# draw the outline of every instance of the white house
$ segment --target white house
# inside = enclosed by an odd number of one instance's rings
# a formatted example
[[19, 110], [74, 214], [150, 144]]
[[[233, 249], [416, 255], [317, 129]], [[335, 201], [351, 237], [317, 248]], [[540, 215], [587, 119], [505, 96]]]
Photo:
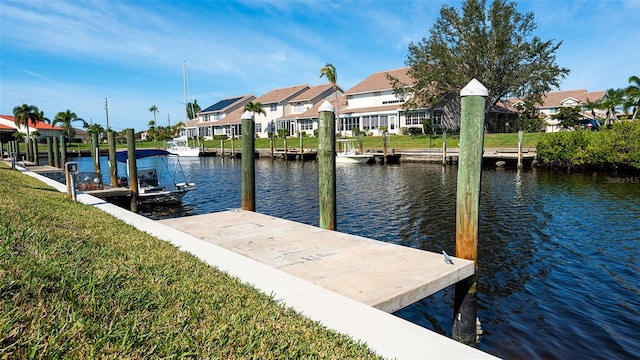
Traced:
[[199, 112], [197, 118], [189, 121], [183, 129], [182, 134], [191, 137], [200, 137], [210, 139], [215, 135], [221, 135], [225, 134], [231, 136], [232, 132], [232, 128], [228, 125], [229, 121], [224, 121], [229, 115], [239, 109], [243, 109], [246, 103], [254, 100], [255, 96], [248, 94], [246, 95], [236, 96], [223, 99], [204, 109]]

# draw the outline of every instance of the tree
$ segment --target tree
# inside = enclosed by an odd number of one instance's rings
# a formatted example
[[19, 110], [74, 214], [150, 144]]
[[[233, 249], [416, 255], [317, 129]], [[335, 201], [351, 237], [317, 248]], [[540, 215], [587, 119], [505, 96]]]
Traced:
[[153, 113], [154, 118], [153, 123], [154, 121], [154, 127], [157, 122], [156, 115], [156, 114], [158, 111], [158, 109], [156, 105], [152, 105], [149, 109], [149, 111]]
[[625, 94], [629, 102], [633, 108], [632, 115], [632, 119], [637, 119], [640, 108], [640, 77], [634, 75], [629, 78], [628, 81], [630, 84], [625, 90]]
[[577, 106], [575, 107], [560, 107], [559, 112], [551, 116], [554, 119], [560, 120], [560, 126], [566, 128], [571, 129], [575, 128], [584, 117], [581, 112], [581, 106]]
[[148, 124], [148, 134], [150, 138], [151, 136], [151, 140], [155, 140], [156, 136], [156, 121], [154, 120], [150, 120]]
[[[325, 77], [332, 85], [334, 91], [335, 97], [336, 120], [339, 121], [339, 105], [338, 101], [337, 82], [337, 73], [336, 69], [334, 65], [330, 63], [326, 63], [324, 67], [320, 71], [320, 78]], [[337, 123], [336, 126], [340, 126]]]
[[91, 135], [95, 133], [99, 135], [99, 136], [105, 132], [105, 130], [101, 125], [96, 123], [88, 125], [90, 124], [85, 123], [85, 126], [84, 126], [87, 131], [87, 135]]
[[[251, 102], [246, 103], [243, 110], [251, 112], [254, 116], [254, 118], [256, 114], [261, 114], [266, 116], [266, 112], [263, 108], [261, 103], [257, 102], [256, 103], [249, 101]], [[274, 128], [270, 130], [269, 133], [273, 133]]]
[[[532, 96], [538, 99], [553, 88], [559, 88], [559, 81], [569, 75], [569, 69], [558, 67], [555, 54], [562, 42], [544, 41], [532, 34], [536, 27], [533, 13], [522, 14], [517, 11], [516, 3], [503, 0], [494, 0], [489, 9], [486, 5], [486, 0], [466, 0], [459, 11], [451, 6], [443, 5], [440, 11], [440, 16], [430, 30], [430, 37], [409, 45], [407, 60], [408, 74], [413, 80], [413, 84], [404, 84], [394, 78], [389, 76], [397, 96], [407, 99], [404, 106], [408, 108], [419, 108], [442, 102], [447, 94], [457, 93], [474, 78], [481, 82], [488, 90], [489, 94], [486, 106], [487, 112], [500, 101], [512, 97], [522, 98]], [[459, 101], [457, 94], [453, 99]]]
[[188, 119], [185, 120], [188, 121], [194, 119], [201, 110], [201, 108], [197, 102], [197, 98], [196, 100], [195, 98], [193, 102], [188, 102], [186, 105], [186, 112]]
[[624, 101], [624, 90], [620, 89], [615, 89], [611, 88], [606, 91], [604, 97], [600, 101], [600, 108], [606, 109], [606, 113], [605, 126], [610, 127], [614, 122], [618, 120], [616, 114], [616, 108], [622, 106]]
[[35, 127], [37, 123], [40, 119], [40, 111], [37, 106], [32, 105], [28, 105], [23, 103], [21, 106], [17, 106], [13, 108], [14, 117], [14, 121], [16, 125], [20, 126], [21, 125], [26, 127], [26, 138], [25, 138], [27, 158], [28, 161], [32, 161], [32, 150], [29, 144], [30, 135], [30, 131], [29, 127], [32, 125]]
[[58, 112], [55, 117], [53, 123], [54, 126], [61, 123], [65, 133], [67, 139], [70, 141], [75, 137], [76, 132], [71, 123], [78, 121], [82, 123], [83, 127], [86, 127], [86, 121], [80, 118], [78, 118], [76, 114], [67, 109], [65, 112]]

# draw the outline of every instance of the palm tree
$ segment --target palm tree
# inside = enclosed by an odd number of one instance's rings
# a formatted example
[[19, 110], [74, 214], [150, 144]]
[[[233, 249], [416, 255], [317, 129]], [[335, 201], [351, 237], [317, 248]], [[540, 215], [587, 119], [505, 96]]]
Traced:
[[605, 94], [603, 98], [600, 102], [600, 106], [607, 110], [607, 117], [605, 121], [605, 126], [610, 126], [613, 122], [617, 120], [616, 113], [616, 108], [622, 105], [624, 96], [624, 90], [620, 89], [608, 89]]
[[[156, 121], [154, 120], [150, 120], [148, 124], [148, 133], [151, 137], [153, 139], [150, 139], [155, 141], [156, 133]], [[154, 117], [155, 119], [155, 115], [154, 113]]]
[[68, 109], [64, 112], [57, 113], [53, 121], [54, 126], [61, 123], [67, 138], [70, 142], [75, 136], [75, 130], [71, 123], [74, 122], [80, 121], [85, 128], [86, 126], [86, 121], [81, 118], [78, 118], [76, 114]]
[[153, 127], [154, 126], [157, 121], [156, 116], [157, 111], [158, 113], [158, 109], [156, 105], [152, 105], [149, 109], [149, 111], [153, 113], [154, 119], [153, 121], [154, 123]]
[[337, 81], [337, 74], [335, 66], [330, 63], [326, 63], [326, 64], [321, 70], [320, 78], [325, 77], [332, 85], [334, 91], [335, 97], [336, 120], [336, 127], [340, 126], [337, 122], [339, 122], [339, 106], [338, 102]]
[[197, 102], [197, 98], [196, 100], [195, 98], [193, 102], [188, 102], [186, 106], [187, 106], [186, 111], [188, 119], [185, 120], [188, 121], [194, 119], [201, 110], [201, 108]]
[[632, 119], [638, 118], [638, 113], [640, 109], [640, 77], [634, 75], [630, 77], [628, 81], [630, 84], [625, 90], [626, 97], [627, 97], [630, 103], [633, 107], [633, 112]]
[[30, 133], [29, 127], [33, 124], [34, 128], [40, 118], [40, 111], [36, 106], [32, 105], [22, 104], [21, 106], [17, 106], [13, 108], [14, 117], [14, 121], [16, 125], [22, 125], [26, 127], [26, 133], [27, 135], [25, 139], [26, 146], [27, 160], [30, 161], [32, 160], [32, 152], [29, 145]]
[[[246, 111], [250, 112], [254, 115], [254, 119], [256, 114], [261, 114], [266, 116], [266, 112], [262, 106], [262, 104], [258, 102], [255, 103], [250, 101], [251, 102], [246, 103], [244, 109]], [[270, 132], [273, 133], [273, 131]]]

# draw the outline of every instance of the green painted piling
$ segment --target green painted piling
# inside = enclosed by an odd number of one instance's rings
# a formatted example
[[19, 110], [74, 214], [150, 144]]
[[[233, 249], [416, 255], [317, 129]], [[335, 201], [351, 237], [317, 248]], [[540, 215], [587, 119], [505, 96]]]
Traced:
[[60, 160], [59, 141], [58, 137], [54, 137], [53, 140], [54, 161], [54, 166], [57, 168], [61, 168]]
[[52, 139], [51, 135], [46, 137], [47, 147], [48, 165], [51, 166], [53, 166], [53, 148]]
[[58, 167], [62, 168], [66, 166], [65, 165], [67, 161], [66, 155], [67, 155], [66, 139], [64, 135], [60, 135], [60, 141], [59, 145], [60, 149], [60, 166]]
[[127, 143], [128, 159], [129, 183], [130, 189], [132, 193], [130, 205], [130, 209], [133, 213], [138, 211], [138, 197], [139, 191], [137, 177], [137, 162], [135, 154], [136, 147], [135, 146], [135, 134], [134, 129], [129, 128], [125, 130], [126, 134]]
[[319, 197], [319, 224], [320, 228], [331, 230], [336, 230], [336, 190], [335, 135], [335, 126], [334, 107], [326, 100], [321, 106], [319, 110], [319, 118], [318, 151], [317, 159], [318, 163]]
[[108, 131], [107, 135], [108, 143], [109, 156], [109, 160], [110, 184], [112, 186], [117, 186], [117, 179], [118, 175], [117, 170], [116, 147], [115, 134], [113, 131]]
[[98, 135], [97, 133], [93, 133], [91, 137], [91, 151], [93, 159], [94, 167], [94, 172], [97, 173], [101, 173], [100, 163], [99, 158], [99, 142]]
[[242, 135], [242, 190], [242, 210], [255, 211], [255, 130], [255, 126], [252, 112], [245, 111], [241, 117]]
[[[461, 90], [461, 113], [460, 140], [458, 162], [457, 196], [456, 207], [456, 257], [475, 261], [477, 274], [477, 249], [478, 245], [480, 192], [485, 116], [485, 105], [488, 91], [481, 83], [474, 79]], [[459, 342], [471, 345], [476, 343], [477, 283], [477, 275], [474, 275], [455, 284], [454, 315], [452, 337]]]

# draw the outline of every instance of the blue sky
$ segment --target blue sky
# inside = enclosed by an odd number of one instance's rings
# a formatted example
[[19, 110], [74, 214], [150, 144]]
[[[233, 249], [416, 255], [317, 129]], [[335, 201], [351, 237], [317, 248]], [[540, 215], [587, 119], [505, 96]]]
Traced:
[[[272, 89], [300, 84], [316, 85], [327, 81], [319, 78], [320, 68], [328, 62], [336, 66], [339, 86], [347, 90], [374, 72], [404, 67], [409, 42], [427, 37], [443, 3], [459, 7], [460, 1], [424, 0], [418, 1], [388, 0], [366, 1], [275, 0], [221, 1], [121, 1], [1, 0], [0, 8], [0, 114], [11, 115], [13, 107], [25, 103], [38, 106], [52, 120], [59, 111], [69, 109], [85, 120], [106, 125], [105, 97], [109, 106], [109, 125], [116, 130], [133, 127], [140, 132], [154, 116], [148, 110], [153, 104], [159, 108], [158, 121], [161, 125], [184, 120], [183, 61], [187, 63], [189, 96], [204, 108], [223, 98], [247, 94], [261, 95]], [[564, 42], [557, 53], [557, 63], [572, 70], [562, 84], [561, 90], [584, 89], [591, 91], [626, 87], [630, 75], [640, 75], [640, 0], [524, 0], [517, 3], [520, 12], [533, 12], [538, 27], [534, 34], [544, 39]]]

